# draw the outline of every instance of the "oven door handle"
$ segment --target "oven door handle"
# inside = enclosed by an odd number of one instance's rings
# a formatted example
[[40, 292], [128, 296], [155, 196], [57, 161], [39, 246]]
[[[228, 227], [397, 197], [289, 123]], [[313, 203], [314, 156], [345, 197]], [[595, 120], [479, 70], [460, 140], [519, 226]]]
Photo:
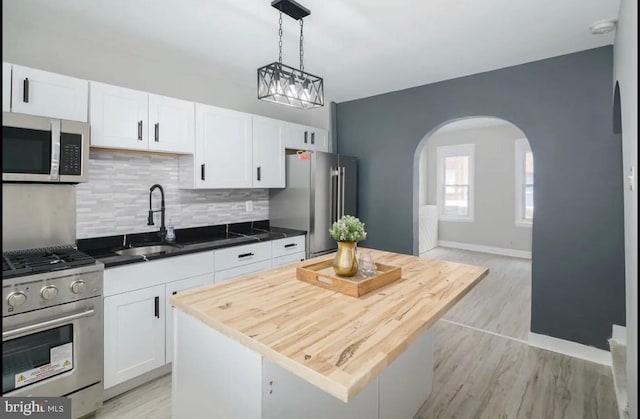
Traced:
[[47, 329], [61, 325], [86, 317], [90, 317], [96, 314], [94, 308], [80, 312], [41, 322], [5, 331], [2, 334], [3, 341], [9, 338], [41, 330]]

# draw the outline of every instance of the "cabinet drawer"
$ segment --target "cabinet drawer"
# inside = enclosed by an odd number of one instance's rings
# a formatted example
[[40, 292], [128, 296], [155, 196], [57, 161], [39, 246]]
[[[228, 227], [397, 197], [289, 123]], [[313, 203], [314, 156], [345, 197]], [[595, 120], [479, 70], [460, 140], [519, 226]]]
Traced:
[[271, 242], [265, 242], [227, 248], [215, 251], [215, 266], [216, 272], [267, 260], [271, 259]]
[[148, 287], [195, 276], [213, 272], [214, 268], [212, 251], [172, 257], [110, 268], [106, 269], [104, 275], [104, 296], [112, 295]]
[[215, 284], [235, 278], [240, 276], [267, 270], [271, 268], [271, 260], [267, 260], [261, 262], [249, 264], [242, 266], [217, 272], [216, 271], [215, 278]]
[[271, 241], [272, 247], [272, 257], [275, 258], [286, 255], [289, 255], [300, 252], [305, 252], [305, 240], [306, 236], [303, 235], [282, 239]]
[[292, 263], [303, 261], [305, 260], [305, 252], [300, 252], [296, 253], [290, 254], [272, 259], [272, 268], [278, 267]]

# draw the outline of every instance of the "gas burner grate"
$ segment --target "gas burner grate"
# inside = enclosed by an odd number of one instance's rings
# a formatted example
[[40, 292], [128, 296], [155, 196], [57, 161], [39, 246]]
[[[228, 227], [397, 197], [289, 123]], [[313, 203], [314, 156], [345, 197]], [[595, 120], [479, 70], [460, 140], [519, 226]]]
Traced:
[[3, 254], [3, 278], [34, 273], [46, 272], [80, 266], [89, 265], [95, 263], [95, 259], [83, 253], [72, 247], [57, 247], [11, 251]]

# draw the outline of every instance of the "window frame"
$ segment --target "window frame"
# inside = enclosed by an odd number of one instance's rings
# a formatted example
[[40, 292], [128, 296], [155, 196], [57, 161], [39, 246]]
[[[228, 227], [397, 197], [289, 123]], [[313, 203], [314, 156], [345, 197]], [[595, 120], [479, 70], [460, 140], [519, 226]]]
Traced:
[[[475, 148], [474, 144], [460, 144], [456, 145], [446, 145], [437, 147], [437, 197], [436, 199], [438, 208], [439, 220], [447, 221], [468, 222], [474, 222], [474, 215], [475, 165], [474, 160], [475, 152]], [[450, 157], [461, 157], [464, 156], [468, 157], [468, 215], [462, 215], [444, 214], [445, 205], [444, 194], [445, 187], [444, 183], [445, 179], [445, 168], [444, 159]]]
[[[525, 166], [525, 157], [527, 152], [532, 152], [528, 140], [525, 138], [521, 138], [515, 140], [515, 221], [515, 225], [519, 227], [532, 227], [533, 219], [526, 219], [525, 216], [526, 209], [525, 200], [526, 189], [529, 185], [525, 183], [526, 179]], [[534, 197], [535, 195], [535, 181], [531, 185], [534, 189]], [[534, 177], [535, 175], [535, 158], [534, 160]], [[534, 202], [534, 218], [535, 216], [535, 200]]]

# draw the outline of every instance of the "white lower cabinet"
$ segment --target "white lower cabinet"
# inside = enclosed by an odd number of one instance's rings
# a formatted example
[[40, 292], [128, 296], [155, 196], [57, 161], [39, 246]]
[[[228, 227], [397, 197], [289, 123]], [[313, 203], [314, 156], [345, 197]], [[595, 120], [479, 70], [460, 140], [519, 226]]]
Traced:
[[107, 297], [104, 300], [104, 387], [108, 388], [164, 365], [165, 361], [165, 285], [160, 285]]
[[274, 268], [286, 265], [297, 262], [305, 261], [305, 251], [278, 257], [272, 259], [272, 268]]
[[120, 266], [107, 269], [104, 276], [104, 388], [109, 389], [172, 362], [174, 345], [173, 308], [170, 302], [171, 296], [189, 289], [221, 282], [305, 259], [305, 235], [291, 238], [250, 244]]
[[171, 304], [170, 300], [172, 296], [184, 291], [202, 286], [209, 285], [214, 283], [214, 277], [213, 273], [210, 273], [169, 283], [165, 287], [165, 299], [166, 303], [165, 310], [166, 314], [165, 359], [165, 363], [169, 363], [173, 361], [173, 312], [174, 308]]
[[247, 275], [269, 269], [271, 268], [271, 259], [264, 261], [245, 265], [238, 267], [216, 272], [215, 277], [215, 283], [220, 283], [243, 275]]
[[110, 268], [104, 273], [104, 388], [108, 389], [163, 366], [173, 360], [173, 328], [170, 303], [170, 297], [173, 293], [208, 284], [213, 284], [214, 259], [212, 251], [172, 257]]

